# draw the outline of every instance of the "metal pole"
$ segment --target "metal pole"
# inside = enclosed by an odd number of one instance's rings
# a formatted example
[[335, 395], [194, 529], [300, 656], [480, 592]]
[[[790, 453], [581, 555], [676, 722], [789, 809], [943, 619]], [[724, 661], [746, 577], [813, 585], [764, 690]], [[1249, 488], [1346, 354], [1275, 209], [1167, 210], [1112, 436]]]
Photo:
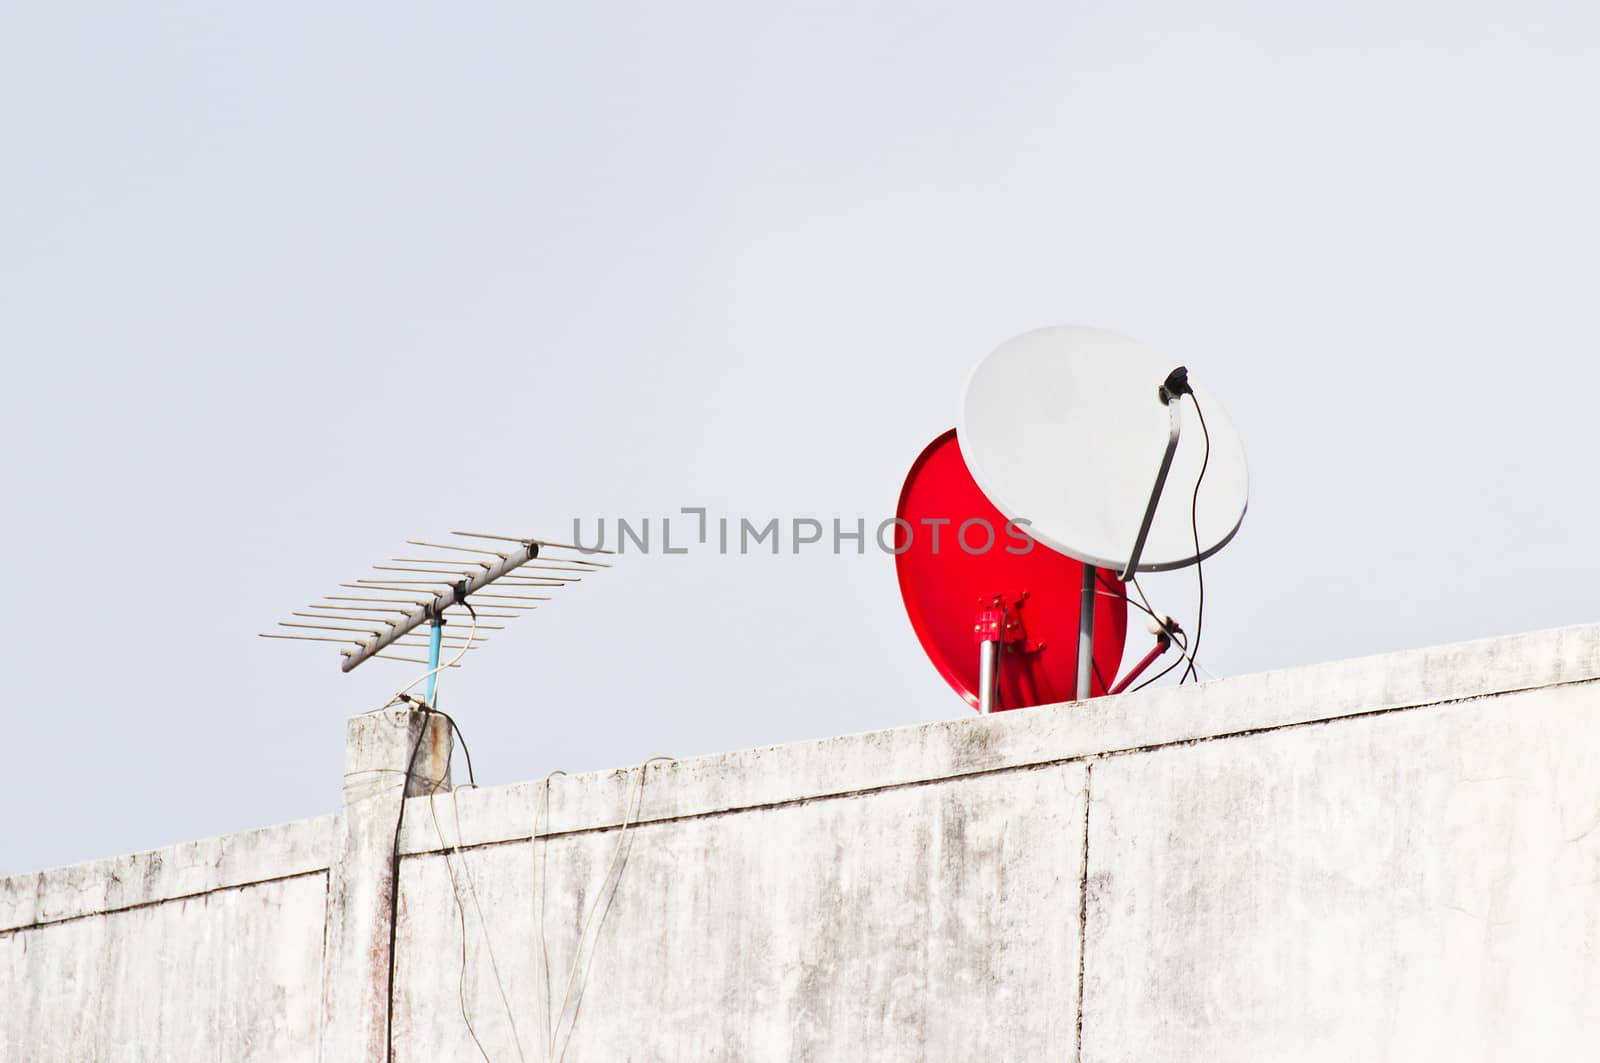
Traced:
[[436, 690], [437, 671], [440, 665], [443, 619], [436, 617], [431, 625], [428, 664], [430, 671], [427, 686], [427, 702], [430, 707], [437, 707], [435, 690]]
[[980, 642], [979, 713], [985, 715], [992, 713], [994, 705], [994, 695], [996, 683], [996, 666], [998, 646], [998, 641], [986, 639]]
[[1087, 700], [1091, 695], [1091, 679], [1093, 672], [1093, 639], [1096, 590], [1098, 571], [1095, 566], [1085, 564], [1080, 607], [1080, 619], [1078, 643], [1076, 696], [1078, 700]]
[[1155, 647], [1148, 653], [1123, 677], [1107, 692], [1112, 695], [1121, 693], [1147, 669], [1155, 661], [1166, 652], [1171, 642], [1170, 636], [1163, 632], [1157, 639]]

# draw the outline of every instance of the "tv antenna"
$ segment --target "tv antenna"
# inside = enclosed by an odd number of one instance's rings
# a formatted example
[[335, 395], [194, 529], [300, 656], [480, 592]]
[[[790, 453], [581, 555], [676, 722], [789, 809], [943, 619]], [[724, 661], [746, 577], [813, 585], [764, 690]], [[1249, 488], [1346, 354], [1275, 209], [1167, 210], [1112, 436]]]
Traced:
[[[409, 555], [449, 552], [444, 556], [397, 556], [372, 566], [373, 574], [339, 585], [344, 593], [327, 595], [278, 625], [293, 632], [262, 632], [264, 638], [343, 644], [341, 670], [347, 673], [371, 658], [428, 665], [427, 705], [436, 706], [437, 673], [444, 667], [440, 662], [443, 648], [457, 650], [457, 658], [491, 639], [480, 630], [504, 631], [505, 625], [481, 621], [515, 619], [556, 598], [558, 592], [611, 565], [573, 554], [613, 553], [538, 539], [454, 530], [451, 534], [466, 542], [407, 541]], [[469, 617], [472, 623], [467, 635], [445, 634], [447, 623]], [[427, 658], [383, 652], [394, 648], [425, 649]], [[413, 633], [427, 626], [426, 642]]]
[[[1107, 331], [1082, 327], [1051, 327], [1025, 333], [1002, 344], [975, 367], [963, 394], [957, 437], [976, 484], [1005, 516], [1021, 522], [1035, 540], [1083, 563], [1076, 690], [1079, 699], [1090, 696], [1098, 573], [1108, 569], [1128, 581], [1141, 572], [1168, 571], [1199, 563], [1226, 545], [1238, 530], [1247, 506], [1248, 478], [1242, 445], [1219, 401], [1189, 381], [1187, 372], [1134, 341]], [[1165, 486], [1173, 479], [1195, 489], [1168, 493]], [[1169, 621], [1159, 617], [1160, 637], [1170, 635]], [[1193, 421], [1204, 431], [1184, 430]]]

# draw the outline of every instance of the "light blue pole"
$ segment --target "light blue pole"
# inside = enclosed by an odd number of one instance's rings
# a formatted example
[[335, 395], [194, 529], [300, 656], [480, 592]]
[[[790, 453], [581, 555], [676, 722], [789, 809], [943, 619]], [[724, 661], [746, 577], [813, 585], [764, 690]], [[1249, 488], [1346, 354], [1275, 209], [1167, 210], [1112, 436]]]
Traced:
[[437, 673], [440, 664], [443, 618], [435, 618], [431, 627], [428, 664], [430, 671], [427, 688], [427, 702], [430, 707], [436, 707], [435, 693]]

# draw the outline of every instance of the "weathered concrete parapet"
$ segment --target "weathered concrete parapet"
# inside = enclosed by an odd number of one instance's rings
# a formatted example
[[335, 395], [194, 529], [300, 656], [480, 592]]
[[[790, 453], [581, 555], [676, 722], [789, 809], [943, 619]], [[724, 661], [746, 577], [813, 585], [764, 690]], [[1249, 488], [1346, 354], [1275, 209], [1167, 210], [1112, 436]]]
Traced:
[[532, 1032], [550, 1059], [1074, 1059], [1089, 1063], [1159, 1060], [1591, 1060], [1600, 1007], [1600, 629], [1587, 625], [1019, 711], [678, 761], [652, 772], [638, 802], [639, 769], [467, 790], [438, 827], [425, 813], [405, 820], [394, 1043], [413, 1059], [512, 1057]]
[[1600, 625], [1587, 625], [999, 714], [580, 775], [467, 790], [431, 815], [426, 793], [449, 784], [449, 720], [406, 708], [350, 721], [342, 809], [335, 815], [0, 880], [0, 1061], [165, 1063], [191, 1059], [317, 1063], [439, 1059], [1077, 1059], [1089, 1063], [1158, 1059], [1591, 1060], [1600, 1002]]
[[421, 796], [450, 787], [451, 734], [446, 717], [410, 708], [358, 715], [348, 722], [343, 804], [330, 868], [323, 979], [322, 1060], [382, 1060], [387, 1058], [395, 885], [398, 862], [395, 846], [403, 797]]
[[[354, 716], [347, 722], [344, 786], [344, 806], [346, 810], [373, 800], [393, 799], [402, 775], [410, 771], [405, 790], [406, 797], [427, 796], [431, 791], [449, 791], [452, 743], [448, 720], [444, 716], [413, 709], [397, 709]], [[430, 715], [427, 739], [420, 749], [417, 744], [424, 715]]]

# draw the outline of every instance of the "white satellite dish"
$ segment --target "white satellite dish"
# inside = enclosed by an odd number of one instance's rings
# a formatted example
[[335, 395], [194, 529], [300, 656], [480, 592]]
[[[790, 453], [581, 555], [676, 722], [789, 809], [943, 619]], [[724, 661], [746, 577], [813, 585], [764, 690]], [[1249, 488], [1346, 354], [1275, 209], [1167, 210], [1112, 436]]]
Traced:
[[1085, 563], [1079, 613], [1078, 698], [1089, 697], [1097, 569], [1108, 568], [1127, 581], [1141, 572], [1170, 570], [1198, 563], [1224, 546], [1238, 530], [1247, 506], [1248, 478], [1242, 446], [1222, 406], [1207, 391], [1190, 387], [1186, 371], [1126, 337], [1087, 327], [1052, 327], [1026, 333], [1003, 344], [978, 365], [966, 385], [958, 425], [958, 443], [977, 484], [1005, 517], [1023, 524], [1033, 539]]
[[[1162, 387], [1177, 365], [1134, 341], [1111, 332], [1085, 327], [1051, 327], [1025, 333], [1004, 343], [979, 364], [967, 382], [958, 423], [958, 440], [975, 479], [996, 507], [1010, 519], [1029, 522], [1025, 530], [1038, 541], [1090, 565], [1113, 570], [1126, 579], [1139, 572], [1172, 570], [1196, 563], [1221, 549], [1237, 532], [1247, 507], [1248, 476], [1242, 446], [1222, 405], [1204, 388], [1194, 388], [1210, 437], [1210, 452], [1191, 520], [1191, 503], [1207, 447], [1193, 403], [1162, 398]], [[1175, 442], [1168, 469], [1163, 457]]]

